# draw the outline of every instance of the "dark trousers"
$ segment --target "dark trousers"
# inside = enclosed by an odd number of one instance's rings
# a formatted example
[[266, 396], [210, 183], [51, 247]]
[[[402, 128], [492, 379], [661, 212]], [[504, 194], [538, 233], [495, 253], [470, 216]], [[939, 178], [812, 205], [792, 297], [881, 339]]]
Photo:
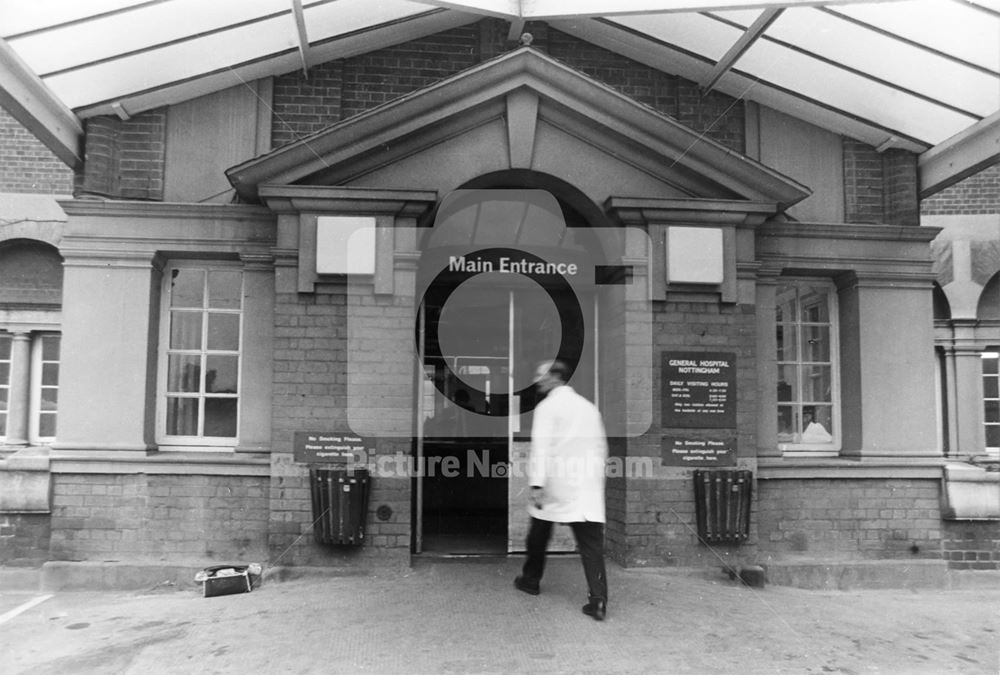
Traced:
[[[603, 551], [604, 528], [602, 523], [594, 522], [573, 522], [567, 524], [571, 527], [580, 553], [588, 588], [590, 600], [607, 600], [608, 594], [606, 572]], [[550, 539], [554, 522], [532, 518], [526, 541], [527, 557], [523, 566], [522, 575], [527, 582], [533, 585], [538, 584], [543, 576], [546, 560], [547, 547]]]

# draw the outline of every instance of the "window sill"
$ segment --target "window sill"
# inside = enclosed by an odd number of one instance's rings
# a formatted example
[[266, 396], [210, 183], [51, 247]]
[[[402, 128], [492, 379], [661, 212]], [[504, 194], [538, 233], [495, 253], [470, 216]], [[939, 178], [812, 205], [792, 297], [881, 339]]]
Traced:
[[70, 473], [147, 474], [257, 476], [270, 476], [270, 456], [265, 453], [249, 453], [228, 451], [224, 452], [211, 452], [193, 451], [175, 446], [175, 451], [163, 452], [152, 450], [142, 453], [113, 450], [65, 450], [53, 452], [51, 456], [52, 472], [64, 474]]
[[860, 459], [830, 456], [794, 456], [758, 458], [758, 479], [767, 480], [792, 479], [903, 478], [941, 479], [944, 463], [944, 457], [915, 457]]

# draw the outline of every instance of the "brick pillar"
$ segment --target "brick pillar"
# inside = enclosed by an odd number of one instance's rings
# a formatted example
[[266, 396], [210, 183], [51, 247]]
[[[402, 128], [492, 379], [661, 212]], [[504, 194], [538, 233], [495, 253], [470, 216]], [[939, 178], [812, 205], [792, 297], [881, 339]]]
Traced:
[[77, 193], [113, 196], [118, 194], [117, 165], [118, 161], [118, 144], [121, 122], [117, 117], [105, 116], [87, 119], [85, 123], [84, 167], [78, 179]]
[[118, 169], [120, 186], [120, 198], [162, 201], [164, 184], [166, 133], [166, 108], [161, 108], [138, 115], [122, 122]]
[[863, 143], [845, 138], [843, 142], [845, 221], [851, 223], [879, 223], [883, 221], [883, 196], [882, 159], [874, 148]]
[[917, 157], [914, 153], [904, 150], [886, 150], [882, 155], [883, 199], [884, 222], [894, 225], [919, 226], [919, 207]]
[[76, 182], [76, 196], [97, 195], [114, 198], [160, 201], [163, 197], [165, 158], [166, 109], [162, 108], [141, 114], [127, 120], [106, 116], [88, 119], [85, 126], [84, 167]]

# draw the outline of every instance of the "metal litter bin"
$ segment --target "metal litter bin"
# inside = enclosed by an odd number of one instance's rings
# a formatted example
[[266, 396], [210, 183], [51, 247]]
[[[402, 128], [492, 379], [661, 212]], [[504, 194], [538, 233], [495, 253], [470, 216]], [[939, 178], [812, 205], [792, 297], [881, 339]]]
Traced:
[[700, 541], [705, 544], [720, 543], [742, 543], [748, 539], [750, 522], [752, 478], [752, 472], [748, 470], [694, 470], [694, 487], [698, 536]]
[[319, 468], [310, 468], [311, 493], [314, 523], [313, 528], [316, 542], [321, 544], [359, 546], [364, 543], [368, 505], [370, 478], [368, 471], [364, 470], [349, 471], [341, 469]]

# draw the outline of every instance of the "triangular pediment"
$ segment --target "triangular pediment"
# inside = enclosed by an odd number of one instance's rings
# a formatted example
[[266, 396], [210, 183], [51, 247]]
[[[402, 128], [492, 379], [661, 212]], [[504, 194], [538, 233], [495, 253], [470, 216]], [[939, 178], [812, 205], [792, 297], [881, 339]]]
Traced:
[[451, 190], [480, 175], [510, 170], [527, 170], [554, 175], [587, 191], [599, 203], [611, 195], [644, 197], [742, 200], [773, 203], [777, 212], [809, 196], [809, 190], [782, 174], [728, 148], [540, 52], [524, 47], [333, 125], [307, 137], [227, 170], [227, 176], [243, 200], [257, 201], [259, 185], [312, 185]]

